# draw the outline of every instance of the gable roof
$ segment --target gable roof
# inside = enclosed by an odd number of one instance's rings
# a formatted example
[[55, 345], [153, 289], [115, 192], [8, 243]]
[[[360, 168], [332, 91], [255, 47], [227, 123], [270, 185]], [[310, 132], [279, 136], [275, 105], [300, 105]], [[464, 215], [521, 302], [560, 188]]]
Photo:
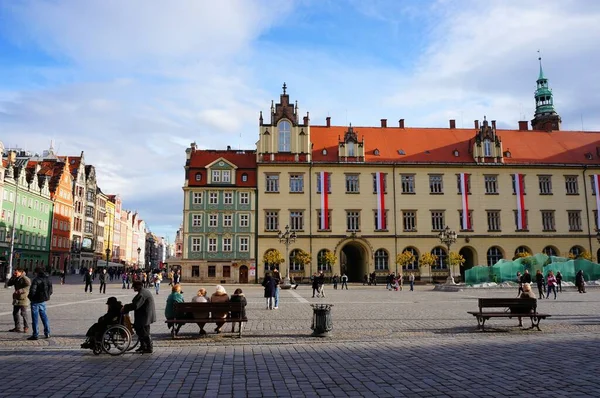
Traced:
[[239, 168], [251, 169], [256, 167], [256, 152], [253, 150], [244, 150], [240, 151], [230, 150], [196, 150], [191, 153], [189, 164], [190, 167], [199, 168], [204, 168], [219, 159], [222, 158]]

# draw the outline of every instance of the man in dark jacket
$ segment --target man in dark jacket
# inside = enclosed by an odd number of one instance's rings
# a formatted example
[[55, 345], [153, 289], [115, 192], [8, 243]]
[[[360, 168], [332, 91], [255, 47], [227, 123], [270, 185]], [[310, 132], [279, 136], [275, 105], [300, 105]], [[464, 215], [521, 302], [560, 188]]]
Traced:
[[125, 313], [134, 310], [134, 329], [139, 338], [140, 346], [136, 351], [143, 353], [153, 353], [153, 345], [150, 334], [150, 325], [156, 321], [155, 305], [151, 292], [143, 288], [143, 282], [138, 280], [133, 283], [133, 288], [138, 294], [133, 298], [132, 303], [128, 304], [123, 307], [122, 312]]
[[89, 286], [89, 290], [91, 294], [92, 292], [92, 284], [94, 277], [93, 268], [90, 267], [88, 271], [89, 272], [86, 272], [84, 276], [85, 286], [85, 292], [87, 293]]
[[[22, 332], [27, 333], [29, 329], [28, 325], [27, 314], [28, 307], [30, 306], [28, 295], [31, 283], [30, 279], [25, 276], [23, 268], [18, 268], [14, 271], [13, 275], [7, 283], [7, 286], [14, 286], [13, 301], [13, 318], [15, 327], [8, 331], [13, 332]], [[21, 317], [23, 321], [23, 327], [21, 327]]]
[[39, 332], [38, 325], [38, 315], [41, 317], [44, 328], [44, 334], [46, 338], [50, 338], [50, 331], [49, 322], [46, 313], [46, 306], [45, 302], [49, 300], [53, 292], [52, 284], [40, 266], [35, 269], [36, 276], [31, 283], [31, 285], [28, 296], [31, 303], [32, 320], [33, 334], [27, 340], [37, 340]]

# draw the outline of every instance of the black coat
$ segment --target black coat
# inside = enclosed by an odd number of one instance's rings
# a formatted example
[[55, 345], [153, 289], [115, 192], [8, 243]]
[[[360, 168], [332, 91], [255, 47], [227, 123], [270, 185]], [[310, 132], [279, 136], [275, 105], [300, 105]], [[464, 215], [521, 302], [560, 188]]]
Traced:
[[49, 278], [43, 273], [40, 273], [32, 280], [29, 292], [28, 297], [31, 303], [40, 303], [48, 301], [53, 292], [52, 284]]
[[263, 281], [262, 286], [265, 288], [264, 293], [264, 297], [266, 298], [275, 297], [276, 293], [276, 286], [277, 286], [275, 281], [269, 274]]
[[[246, 318], [246, 313], [245, 308], [247, 304], [247, 300], [243, 294], [242, 294], [237, 295], [235, 294], [230, 297], [230, 302], [238, 302], [242, 303], [242, 307], [241, 316], [242, 318]], [[238, 318], [240, 317], [240, 313], [231, 311], [231, 318]]]
[[124, 311], [127, 312], [134, 311], [134, 325], [139, 326], [144, 326], [152, 324], [156, 321], [156, 316], [154, 300], [152, 294], [149, 290], [142, 288], [134, 298], [131, 303], [124, 306]]
[[576, 280], [576, 286], [582, 285], [584, 282], [584, 278], [583, 271], [581, 270], [576, 273], [575, 282]]
[[521, 280], [522, 283], [531, 283], [532, 281], [531, 275], [530, 273], [526, 273], [522, 275]]
[[110, 326], [119, 323], [121, 315], [122, 306], [121, 302], [117, 302], [116, 304], [110, 307], [105, 315], [101, 316], [98, 320], [98, 322], [91, 326], [86, 335], [88, 337], [101, 337], [101, 334]]
[[104, 283], [106, 282], [107, 274], [106, 274], [103, 272], [102, 271], [99, 275], [99, 281]]
[[88, 272], [86, 272], [84, 276], [84, 279], [85, 283], [92, 283], [93, 279], [93, 273], [91, 274]]

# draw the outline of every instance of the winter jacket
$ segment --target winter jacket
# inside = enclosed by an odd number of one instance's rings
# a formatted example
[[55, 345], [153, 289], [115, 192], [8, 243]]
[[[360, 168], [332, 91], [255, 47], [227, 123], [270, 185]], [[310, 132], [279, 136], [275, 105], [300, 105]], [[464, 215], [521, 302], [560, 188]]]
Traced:
[[45, 273], [41, 272], [35, 277], [31, 283], [30, 289], [28, 295], [29, 300], [34, 304], [48, 301], [53, 292], [52, 284], [50, 280]]
[[236, 294], [232, 295], [230, 299], [230, 302], [238, 302], [242, 303], [242, 311], [240, 312], [231, 312], [231, 317], [234, 318], [239, 318], [241, 314], [241, 318], [246, 318], [246, 313], [245, 308], [247, 304], [247, 301], [243, 293], [240, 294], [236, 295]]
[[7, 283], [7, 286], [14, 286], [15, 290], [13, 294], [13, 306], [29, 306], [30, 302], [28, 296], [30, 290], [31, 282], [29, 278], [23, 274], [20, 277], [12, 276]]
[[134, 311], [134, 325], [139, 326], [146, 326], [156, 322], [156, 316], [154, 300], [152, 294], [149, 290], [142, 288], [134, 298], [131, 303], [124, 306], [124, 311], [127, 312]]
[[[211, 303], [224, 303], [229, 302], [229, 296], [225, 293], [221, 293], [215, 292], [211, 297]], [[227, 318], [229, 312], [227, 311], [212, 311], [212, 318]]]
[[177, 292], [172, 292], [167, 298], [165, 310], [165, 317], [168, 319], [174, 319], [176, 314], [174, 308], [174, 303], [184, 303], [184, 298], [182, 294]]
[[274, 279], [270, 276], [266, 276], [261, 285], [265, 288], [264, 293], [264, 297], [266, 298], [275, 297], [276, 293], [276, 283]]

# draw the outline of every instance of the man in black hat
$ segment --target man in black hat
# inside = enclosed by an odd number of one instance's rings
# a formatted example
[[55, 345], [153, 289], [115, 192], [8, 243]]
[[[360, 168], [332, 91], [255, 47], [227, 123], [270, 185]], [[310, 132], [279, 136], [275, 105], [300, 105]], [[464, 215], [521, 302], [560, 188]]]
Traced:
[[122, 303], [115, 297], [109, 297], [106, 303], [108, 307], [107, 313], [99, 318], [97, 323], [96, 323], [91, 326], [86, 334], [87, 340], [80, 346], [83, 348], [94, 348], [97, 342], [101, 340], [104, 333], [109, 326], [119, 323], [121, 315]]
[[124, 313], [134, 310], [134, 329], [139, 338], [140, 346], [136, 351], [143, 353], [153, 353], [153, 345], [150, 334], [150, 325], [156, 321], [155, 307], [153, 297], [150, 291], [143, 288], [143, 283], [137, 279], [133, 284], [133, 290], [137, 292], [137, 295], [133, 298], [132, 303], [125, 305], [121, 311]]

